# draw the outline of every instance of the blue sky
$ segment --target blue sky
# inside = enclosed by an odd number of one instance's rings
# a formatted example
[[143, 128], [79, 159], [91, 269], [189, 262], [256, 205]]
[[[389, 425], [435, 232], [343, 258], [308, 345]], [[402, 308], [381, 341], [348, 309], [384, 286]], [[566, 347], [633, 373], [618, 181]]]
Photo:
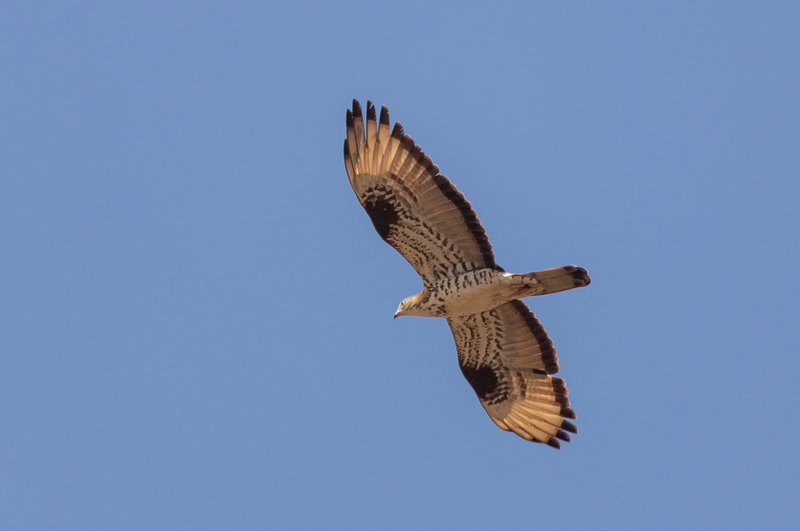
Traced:
[[[794, 2], [458, 3], [193, 3], [6, 2], [0, 10], [0, 249], [0, 527], [7, 529], [616, 529], [787, 529], [796, 519], [798, 485], [798, 312], [800, 124], [800, 10]], [[473, 204], [505, 269], [519, 272], [572, 263], [587, 267], [594, 281], [589, 288], [527, 300], [556, 343], [581, 432], [559, 452], [494, 428], [459, 371], [451, 335], [443, 320], [391, 317], [399, 300], [419, 290], [419, 279], [407, 263], [380, 240], [349, 188], [342, 161], [345, 110], [353, 97], [384, 104]]]

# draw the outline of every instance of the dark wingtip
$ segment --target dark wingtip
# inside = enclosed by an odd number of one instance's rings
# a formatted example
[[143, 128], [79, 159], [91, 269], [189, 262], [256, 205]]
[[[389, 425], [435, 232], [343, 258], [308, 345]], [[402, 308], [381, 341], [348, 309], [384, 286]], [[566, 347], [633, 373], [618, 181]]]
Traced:
[[556, 438], [566, 442], [570, 442], [571, 440], [569, 434], [562, 430], [558, 430], [556, 434]]
[[390, 121], [389, 116], [388, 109], [385, 105], [381, 107], [380, 118], [380, 123], [382, 126], [384, 125], [388, 127]]
[[367, 102], [367, 120], [370, 121], [376, 121], [376, 112], [375, 107], [372, 102], [369, 100]]
[[576, 415], [575, 411], [568, 407], [563, 407], [560, 412], [560, 413], [562, 417], [572, 419], [576, 419]]
[[574, 434], [578, 434], [578, 430], [576, 426], [570, 422], [566, 420], [562, 420], [562, 422], [561, 426], [564, 430]]
[[393, 137], [398, 139], [402, 139], [404, 132], [403, 128], [400, 122], [395, 122], [391, 135]]
[[358, 100], [354, 98], [353, 103], [353, 114], [354, 118], [362, 118], [362, 112], [360, 104]]
[[556, 449], [560, 449], [561, 447], [560, 443], [559, 442], [556, 438], [550, 438], [549, 440], [544, 443]]
[[354, 125], [353, 116], [352, 111], [348, 109], [346, 112], [346, 126], [351, 129]]

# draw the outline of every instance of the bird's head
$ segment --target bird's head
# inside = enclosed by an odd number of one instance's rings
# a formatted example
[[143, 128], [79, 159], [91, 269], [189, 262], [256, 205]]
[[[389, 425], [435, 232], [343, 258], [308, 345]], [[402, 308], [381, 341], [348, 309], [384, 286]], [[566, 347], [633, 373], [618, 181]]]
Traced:
[[410, 305], [409, 298], [408, 298], [401, 301], [394, 315], [395, 320], [398, 316], [407, 315], [410, 310]]
[[401, 301], [394, 315], [395, 320], [399, 316], [409, 315], [410, 316], [427, 316], [430, 314], [420, 307], [421, 298], [421, 294], [417, 294]]

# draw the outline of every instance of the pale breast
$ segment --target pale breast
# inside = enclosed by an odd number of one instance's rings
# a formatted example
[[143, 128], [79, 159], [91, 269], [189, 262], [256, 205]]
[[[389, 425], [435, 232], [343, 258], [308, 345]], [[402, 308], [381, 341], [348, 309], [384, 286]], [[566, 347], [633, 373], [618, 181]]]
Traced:
[[436, 306], [439, 315], [453, 316], [477, 313], [485, 311], [501, 305], [512, 298], [518, 288], [513, 286], [511, 280], [512, 275], [493, 269], [486, 268], [463, 273], [429, 283], [426, 287], [431, 295], [429, 300], [432, 306]]

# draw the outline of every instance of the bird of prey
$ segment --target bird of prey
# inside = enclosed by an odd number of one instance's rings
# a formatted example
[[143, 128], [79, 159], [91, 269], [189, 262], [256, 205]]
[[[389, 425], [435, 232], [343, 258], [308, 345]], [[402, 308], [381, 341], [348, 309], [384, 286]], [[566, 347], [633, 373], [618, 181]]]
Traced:
[[560, 448], [560, 441], [570, 441], [568, 432], [577, 433], [576, 427], [566, 419], [575, 419], [564, 380], [551, 376], [560, 370], [555, 348], [541, 324], [520, 298], [548, 294], [588, 285], [590, 280], [585, 268], [564, 266], [523, 274], [508, 273], [496, 264], [492, 248], [484, 230], [470, 204], [397, 122], [391, 130], [388, 109], [382, 106], [379, 118], [372, 103], [368, 101], [365, 124], [360, 103], [354, 99], [352, 110], [346, 112], [345, 167], [352, 188], [380, 236], [410, 263], [422, 279], [423, 290], [401, 301], [394, 316], [411, 315], [447, 318], [456, 344], [460, 369], [492, 421], [499, 427], [529, 440]]

